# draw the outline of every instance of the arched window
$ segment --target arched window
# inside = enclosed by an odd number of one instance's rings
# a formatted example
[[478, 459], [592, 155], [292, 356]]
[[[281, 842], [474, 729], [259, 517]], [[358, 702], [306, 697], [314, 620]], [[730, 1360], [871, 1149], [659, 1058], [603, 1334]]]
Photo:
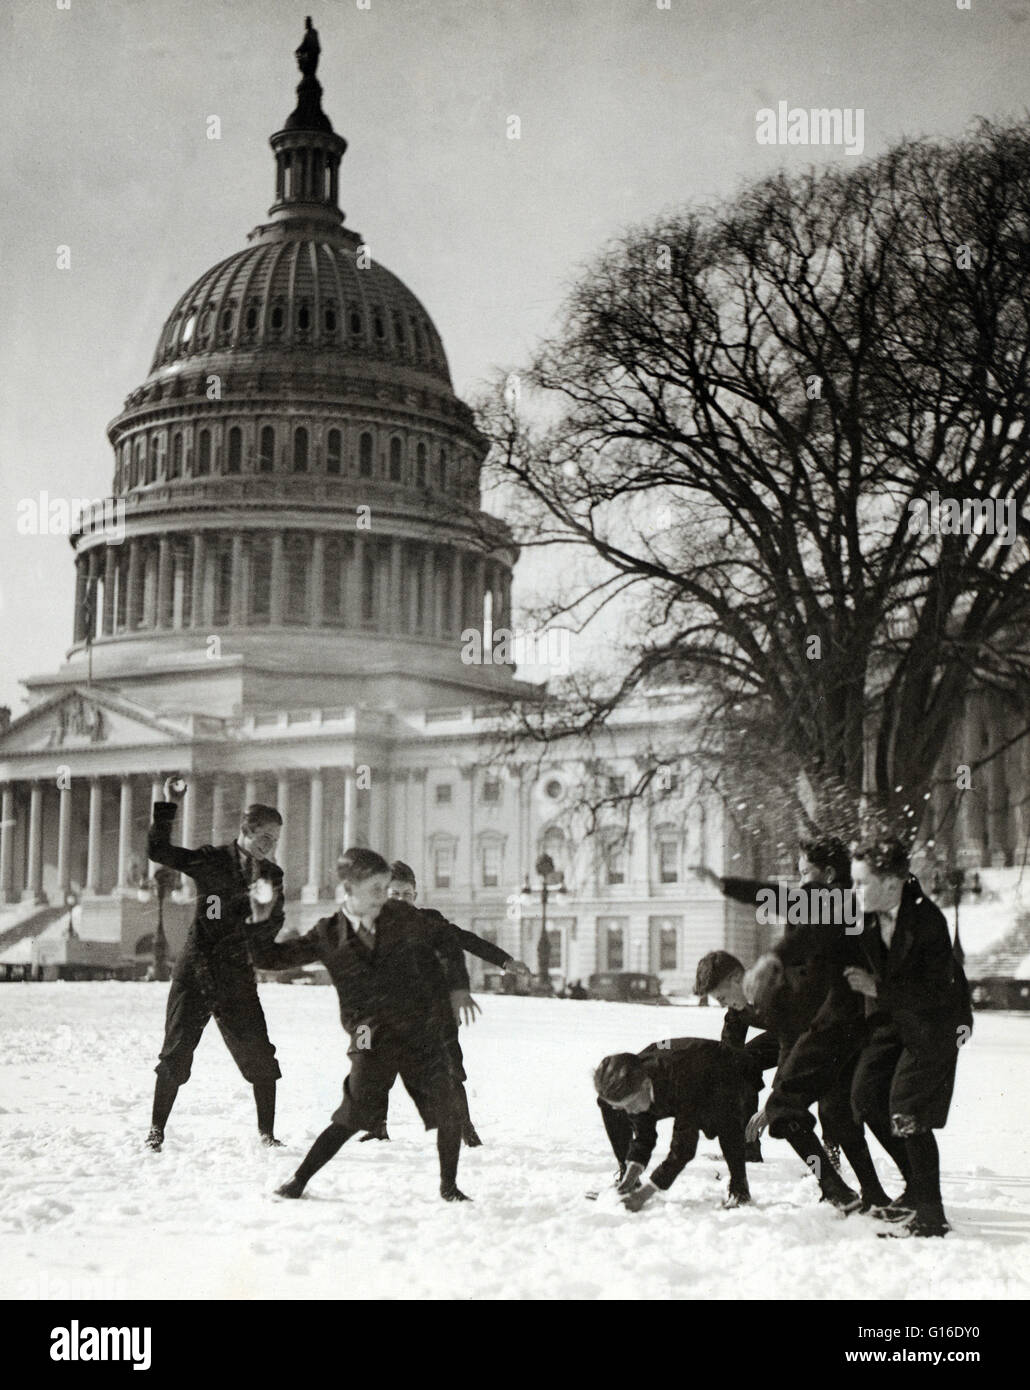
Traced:
[[373, 474], [373, 438], [370, 432], [362, 432], [359, 443], [359, 475], [364, 478], [371, 478]]
[[211, 434], [209, 429], [205, 428], [200, 430], [198, 438], [198, 446], [195, 472], [197, 476], [209, 475], [211, 466]]
[[397, 346], [403, 348], [405, 345], [405, 337], [403, 321], [399, 314], [394, 313], [393, 318], [393, 326], [395, 339]]
[[310, 308], [305, 304], [300, 307], [298, 314], [298, 328], [302, 333], [306, 333], [310, 327], [311, 319]]
[[308, 467], [308, 431], [306, 427], [301, 426], [294, 431], [293, 472], [306, 472]]
[[275, 464], [275, 434], [273, 426], [267, 425], [262, 428], [260, 436], [259, 465], [259, 472], [273, 472]]
[[335, 335], [337, 328], [337, 316], [334, 307], [327, 307], [324, 311], [324, 326], [326, 334]]
[[241, 472], [242, 464], [242, 429], [238, 426], [234, 426], [229, 429], [228, 438], [227, 472], [231, 474], [237, 474]]
[[376, 340], [382, 340], [385, 338], [385, 325], [381, 313], [377, 310], [374, 317], [374, 329]]
[[421, 488], [426, 487], [427, 450], [424, 443], [419, 443], [417, 447], [416, 456], [416, 485]]
[[181, 431], [177, 431], [173, 438], [170, 470], [169, 477], [178, 478], [182, 476], [183, 466], [183, 437]]
[[546, 830], [540, 841], [541, 853], [549, 855], [554, 863], [556, 870], [565, 870], [567, 857], [566, 836], [559, 827], [553, 826]]
[[245, 320], [245, 327], [248, 335], [254, 334], [257, 328], [258, 318], [258, 310], [255, 305], [251, 305], [247, 310]]
[[400, 482], [402, 478], [402, 444], [399, 438], [393, 437], [390, 442], [390, 481]]
[[340, 474], [342, 461], [342, 432], [337, 428], [333, 428], [328, 431], [327, 440], [326, 471], [330, 474]]
[[360, 335], [362, 332], [362, 316], [358, 310], [352, 309], [349, 319], [350, 330], [353, 335]]

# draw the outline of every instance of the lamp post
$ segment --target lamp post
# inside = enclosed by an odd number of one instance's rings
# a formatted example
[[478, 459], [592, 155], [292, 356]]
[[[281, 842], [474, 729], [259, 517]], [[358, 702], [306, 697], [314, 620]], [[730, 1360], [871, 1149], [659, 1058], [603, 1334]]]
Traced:
[[[541, 916], [541, 929], [537, 947], [538, 982], [545, 992], [550, 992], [550, 944], [547, 932], [547, 907], [549, 895], [552, 888], [558, 897], [564, 898], [567, 892], [564, 881], [564, 874], [556, 869], [552, 858], [544, 852], [538, 858], [535, 865], [536, 871], [540, 878]], [[525, 904], [531, 901], [533, 890], [527, 875], [520, 897]]]
[[167, 981], [170, 977], [168, 961], [168, 944], [164, 929], [163, 914], [163, 907], [165, 896], [173, 887], [179, 874], [166, 866], [158, 866], [152, 880], [145, 880], [140, 884], [137, 896], [141, 902], [149, 902], [152, 888], [156, 893], [157, 901], [157, 922], [154, 935], [153, 954], [154, 979], [158, 981]]
[[947, 868], [939, 866], [934, 869], [932, 884], [935, 897], [941, 897], [947, 894], [955, 910], [954, 953], [960, 964], [964, 963], [964, 952], [959, 935], [960, 904], [966, 891], [978, 898], [982, 892], [982, 887], [978, 873], [974, 872], [967, 883], [966, 870], [958, 867]]

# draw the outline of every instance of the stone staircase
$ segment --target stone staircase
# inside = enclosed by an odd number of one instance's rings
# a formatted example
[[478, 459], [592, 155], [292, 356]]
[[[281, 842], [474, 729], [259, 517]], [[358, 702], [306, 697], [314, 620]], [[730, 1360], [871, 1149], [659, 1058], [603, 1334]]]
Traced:
[[68, 912], [64, 906], [24, 904], [10, 912], [5, 912], [0, 918], [0, 953], [23, 940], [37, 936], [48, 926], [56, 920]]

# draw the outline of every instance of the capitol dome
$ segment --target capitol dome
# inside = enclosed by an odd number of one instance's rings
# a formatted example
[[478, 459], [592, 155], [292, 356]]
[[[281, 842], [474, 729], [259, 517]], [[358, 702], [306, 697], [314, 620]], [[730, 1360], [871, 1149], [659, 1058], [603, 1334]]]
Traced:
[[360, 237], [348, 230], [327, 228], [316, 234], [299, 220], [257, 229], [251, 245], [215, 265], [190, 286], [170, 314], [161, 333], [151, 368], [151, 375], [185, 367], [208, 354], [226, 352], [278, 356], [284, 352], [321, 355], [340, 374], [356, 363], [381, 362], [451, 385], [445, 353], [438, 332], [418, 299], [396, 276], [373, 261], [359, 269], [363, 248]]
[[297, 50], [301, 70], [296, 109], [270, 140], [275, 159], [275, 200], [244, 246], [199, 276], [174, 305], [161, 330], [148, 374], [107, 429], [115, 459], [111, 499], [125, 514], [125, 537], [115, 546], [89, 516], [74, 540], [77, 570], [74, 633], [63, 678], [81, 680], [83, 666], [165, 709], [228, 715], [298, 703], [420, 708], [510, 695], [513, 667], [463, 664], [461, 632], [507, 625], [516, 546], [505, 523], [481, 510], [479, 473], [488, 447], [468, 406], [455, 395], [440, 334], [415, 294], [373, 258], [338, 206], [339, 165], [347, 146], [321, 107], [316, 41]]

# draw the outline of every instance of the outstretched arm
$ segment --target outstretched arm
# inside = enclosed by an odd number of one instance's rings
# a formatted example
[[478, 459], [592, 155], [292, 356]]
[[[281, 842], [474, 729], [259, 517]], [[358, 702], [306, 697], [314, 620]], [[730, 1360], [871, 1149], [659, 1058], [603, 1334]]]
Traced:
[[150, 860], [194, 877], [197, 869], [206, 857], [203, 851], [175, 845], [171, 842], [171, 832], [177, 810], [177, 803], [157, 801], [153, 806], [153, 819], [148, 832], [147, 851]]
[[458, 937], [458, 930], [436, 911], [415, 909], [419, 914], [428, 942], [443, 966], [449, 991], [469, 991], [470, 982], [464, 959], [464, 952]]

